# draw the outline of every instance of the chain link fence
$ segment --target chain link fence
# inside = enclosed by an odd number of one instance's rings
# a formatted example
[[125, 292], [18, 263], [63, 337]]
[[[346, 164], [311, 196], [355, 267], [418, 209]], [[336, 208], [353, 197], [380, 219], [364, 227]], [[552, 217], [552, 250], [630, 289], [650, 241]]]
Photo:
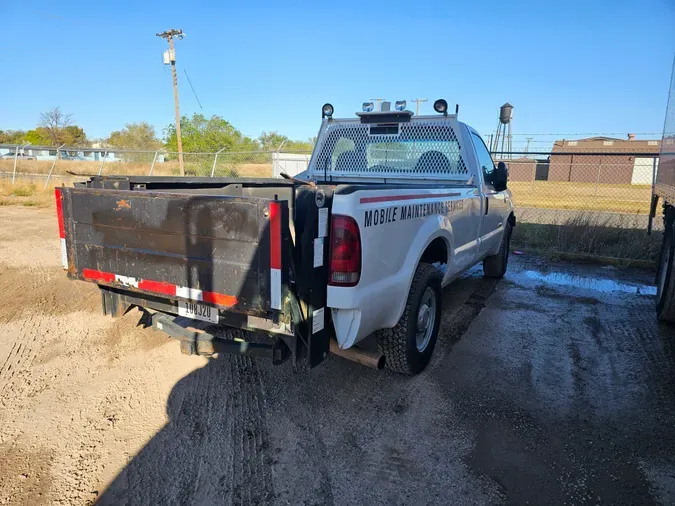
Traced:
[[[509, 186], [518, 210], [519, 220], [537, 223], [559, 223], [575, 216], [583, 214], [621, 221], [625, 226], [646, 227], [651, 196], [658, 169], [658, 146], [645, 145], [643, 149], [631, 150], [578, 149], [574, 141], [568, 141], [562, 146], [555, 145], [551, 151], [529, 152], [493, 152], [494, 162], [505, 161], [509, 170]], [[35, 184], [43, 183], [45, 188], [67, 179], [97, 175], [135, 175], [176, 176], [180, 173], [178, 153], [164, 151], [108, 150], [103, 148], [43, 147], [0, 145], [0, 176], [11, 181], [30, 179]], [[286, 153], [274, 151], [233, 151], [221, 150], [215, 153], [183, 153], [185, 174], [190, 176], [237, 177], [279, 177], [282, 172], [293, 176], [307, 168], [311, 153]]]
[[[59, 180], [98, 175], [134, 175], [175, 176], [180, 174], [179, 157], [177, 152], [126, 150], [107, 150], [102, 148], [48, 147], [35, 147], [24, 145], [0, 145], [0, 178], [10, 179], [12, 183], [18, 180], [42, 181], [45, 188]], [[183, 153], [184, 168], [186, 176], [227, 177], [278, 177], [282, 171], [292, 176], [306, 169], [311, 153], [287, 153], [276, 151], [231, 151], [221, 150], [215, 153]]]
[[509, 185], [521, 221], [550, 224], [557, 224], [582, 215], [622, 226], [646, 228], [655, 178], [658, 171], [658, 153], [626, 151], [602, 151], [584, 152], [568, 150], [555, 150], [548, 152], [506, 152], [492, 153], [496, 163], [504, 160], [509, 170]]

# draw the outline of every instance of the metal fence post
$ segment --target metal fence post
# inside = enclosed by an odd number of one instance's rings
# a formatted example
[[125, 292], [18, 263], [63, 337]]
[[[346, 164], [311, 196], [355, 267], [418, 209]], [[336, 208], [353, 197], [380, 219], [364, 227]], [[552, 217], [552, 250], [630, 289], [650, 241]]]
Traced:
[[19, 145], [16, 145], [15, 149], [15, 153], [14, 160], [13, 169], [12, 184], [14, 184], [15, 180], [18, 153], [19, 149]]
[[214, 177], [218, 156], [222, 151], [226, 149], [226, 146], [215, 153], [214, 157], [214, 161], [212, 167], [212, 169], [210, 177]]
[[150, 170], [148, 175], [151, 176], [158, 156], [159, 151], [155, 151], [155, 152], [152, 163], [151, 164]]
[[595, 191], [594, 196], [597, 197], [599, 184], [601, 171], [602, 167], [602, 157], [601, 155], [599, 159], [598, 172], [596, 182]]
[[100, 168], [99, 166], [98, 176], [101, 176], [105, 160], [106, 156], [107, 157], [108, 152], [107, 149], [104, 153], [103, 158], [102, 157]]
[[535, 190], [536, 172], [537, 164], [535, 160], [533, 165], [532, 182], [532, 189], [533, 195]]
[[[18, 156], [19, 149], [19, 145], [16, 145], [15, 153], [13, 170], [12, 183], [13, 185], [15, 182], [16, 173]], [[29, 144], [30, 146], [30, 142], [26, 144], [21, 148], [22, 152]]]
[[55, 167], [60, 155], [60, 149], [64, 147], [65, 145], [66, 144], [62, 144], [62, 145], [58, 147], [56, 151], [56, 155], [52, 164], [45, 183], [44, 188], [46, 189], [47, 187]]

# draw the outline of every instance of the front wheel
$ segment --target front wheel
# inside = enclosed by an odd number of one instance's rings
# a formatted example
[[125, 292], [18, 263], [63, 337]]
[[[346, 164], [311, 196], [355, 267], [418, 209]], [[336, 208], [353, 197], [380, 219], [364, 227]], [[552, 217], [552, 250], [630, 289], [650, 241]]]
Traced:
[[512, 230], [511, 222], [508, 219], [504, 230], [499, 252], [495, 255], [487, 257], [483, 260], [483, 264], [484, 276], [492, 278], [502, 278], [505, 274], [507, 270], [509, 255]]
[[432, 355], [436, 342], [440, 324], [442, 292], [441, 285], [441, 277], [437, 269], [432, 264], [420, 263], [416, 270], [403, 314], [396, 326], [391, 329], [384, 329], [377, 332], [378, 347], [385, 356], [385, 366], [390, 370], [404, 374], [412, 375], [421, 372], [428, 364]]

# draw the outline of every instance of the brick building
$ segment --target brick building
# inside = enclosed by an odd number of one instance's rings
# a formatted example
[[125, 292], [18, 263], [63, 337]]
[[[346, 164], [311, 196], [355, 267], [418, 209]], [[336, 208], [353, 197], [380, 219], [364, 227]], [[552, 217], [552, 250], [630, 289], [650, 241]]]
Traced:
[[[635, 140], [634, 134], [628, 134], [628, 139], [623, 139], [604, 137], [594, 137], [585, 139], [569, 140], [559, 140], [554, 143], [551, 154], [548, 175], [548, 181], [638, 185], [651, 184], [654, 159], [654, 155], [658, 155], [660, 148], [660, 140]], [[612, 153], [626, 153], [626, 155], [616, 154]]]

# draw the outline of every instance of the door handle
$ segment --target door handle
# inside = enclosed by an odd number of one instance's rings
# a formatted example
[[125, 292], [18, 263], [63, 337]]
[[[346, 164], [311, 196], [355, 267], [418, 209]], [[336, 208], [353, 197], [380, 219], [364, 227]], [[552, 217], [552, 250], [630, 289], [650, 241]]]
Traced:
[[488, 215], [489, 207], [489, 199], [487, 196], [485, 199], [486, 204], [485, 209], [485, 215]]

